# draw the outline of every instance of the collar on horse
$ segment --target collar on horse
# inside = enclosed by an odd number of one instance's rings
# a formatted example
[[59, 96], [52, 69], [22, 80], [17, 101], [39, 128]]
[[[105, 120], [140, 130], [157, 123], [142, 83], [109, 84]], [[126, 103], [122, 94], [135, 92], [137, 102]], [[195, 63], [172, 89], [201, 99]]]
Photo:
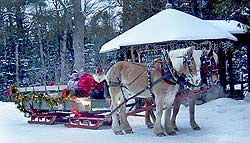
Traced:
[[[154, 98], [154, 94], [152, 92], [152, 87], [156, 84], [163, 80], [169, 84], [169, 83], [172, 85], [178, 84], [184, 87], [196, 87], [198, 86], [194, 85], [188, 81], [186, 75], [182, 74], [181, 74], [175, 70], [174, 69], [171, 61], [169, 57], [164, 56], [161, 64], [163, 68], [160, 68], [162, 75], [160, 78], [155, 81], [152, 82], [151, 79], [151, 68], [157, 68], [155, 67], [151, 67], [150, 64], [152, 65], [152, 63], [147, 63], [147, 69], [148, 85], [143, 89], [134, 95], [128, 98], [124, 98], [124, 102], [123, 102], [110, 112], [107, 116], [110, 116], [119, 109], [119, 108], [130, 100], [138, 96], [147, 90], [150, 90], [151, 93]], [[117, 78], [118, 82], [114, 82], [110, 81], [109, 84], [110, 87], [120, 87], [123, 95], [124, 96], [123, 88], [125, 88], [129, 91], [128, 87], [124, 85], [118, 77]], [[131, 84], [139, 78], [144, 72], [140, 74], [128, 85], [130, 85]]]
[[[155, 81], [159, 81], [158, 82], [162, 80], [163, 80], [167, 83], [171, 85], [179, 84], [180, 85], [187, 88], [193, 87], [197, 87], [197, 86], [189, 82], [186, 75], [182, 74], [181, 74], [173, 68], [173, 65], [171, 60], [168, 56], [167, 61], [166, 59], [164, 63], [164, 61], [160, 61], [163, 68], [161, 69], [162, 77]], [[183, 56], [184, 60], [183, 62], [187, 62], [189, 68], [190, 68], [190, 63], [191, 64], [193, 63], [189, 61], [188, 60], [188, 59], [184, 57]], [[189, 70], [191, 71], [190, 69]]]
[[[137, 93], [135, 97], [139, 95], [145, 91], [149, 89], [153, 97], [154, 97], [154, 94], [152, 92], [152, 87], [159, 82], [163, 80], [167, 83], [171, 85], [179, 84], [180, 85], [187, 88], [194, 87], [199, 87], [189, 82], [186, 75], [182, 74], [181, 74], [173, 68], [173, 65], [171, 60], [168, 56], [164, 55], [162, 59], [157, 60], [156, 62], [160, 62], [162, 68], [158, 68], [150, 65], [153, 65], [153, 62], [147, 62], [146, 73], [147, 71], [148, 86], [146, 87], [141, 91]], [[162, 76], [157, 80], [153, 82], [151, 80], [151, 70], [152, 68], [156, 68], [159, 69], [162, 74]], [[127, 86], [123, 84], [119, 78], [117, 77], [118, 82], [114, 82], [110, 81], [109, 84], [110, 87], [117, 87], [117, 86], [121, 87], [122, 92], [123, 92], [122, 88], [126, 88], [129, 92], [130, 91]], [[192, 61], [193, 59], [189, 57], [185, 56], [183, 56], [183, 62], [187, 62], [187, 64], [189, 68], [190, 71], [191, 66], [189, 65], [193, 64]], [[144, 72], [143, 72], [137, 76], [133, 81], [128, 84], [129, 85], [136, 81]], [[136, 64], [138, 63], [134, 63], [132, 64]]]

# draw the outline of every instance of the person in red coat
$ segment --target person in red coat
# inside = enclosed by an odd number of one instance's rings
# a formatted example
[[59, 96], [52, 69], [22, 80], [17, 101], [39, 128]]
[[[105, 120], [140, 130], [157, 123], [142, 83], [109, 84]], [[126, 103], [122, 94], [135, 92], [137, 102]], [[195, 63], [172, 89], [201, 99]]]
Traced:
[[83, 71], [81, 71], [81, 75], [78, 82], [78, 89], [81, 95], [81, 96], [86, 97], [90, 96], [95, 92], [93, 91], [95, 87], [95, 82], [92, 76], [87, 73]]

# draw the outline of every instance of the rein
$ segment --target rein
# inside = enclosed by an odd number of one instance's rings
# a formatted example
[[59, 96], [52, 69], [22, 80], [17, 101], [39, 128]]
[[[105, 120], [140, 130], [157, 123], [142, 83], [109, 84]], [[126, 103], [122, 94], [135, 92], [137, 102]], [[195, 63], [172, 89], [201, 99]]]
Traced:
[[[152, 83], [151, 85], [153, 86], [147, 86], [136, 94], [128, 98], [125, 98], [124, 102], [123, 102], [120, 104], [108, 114], [107, 113], [106, 117], [110, 117], [113, 113], [117, 111], [119, 108], [130, 100], [136, 97], [144, 92], [149, 89], [153, 87], [154, 85], [168, 77], [168, 74], [165, 74], [157, 80], [153, 82]], [[118, 84], [121, 85], [123, 84]], [[121, 88], [123, 87], [122, 85]]]
[[[163, 80], [168, 80], [176, 84], [182, 85], [185, 87], [200, 87], [195, 85], [194, 85], [187, 80], [186, 75], [178, 73], [177, 71], [171, 72], [175, 69], [169, 67], [169, 65], [170, 61], [167, 62], [165, 59], [166, 67], [164, 68], [159, 68], [161, 69], [159, 70], [164, 70], [164, 72], [162, 76], [158, 79], [153, 82], [150, 81], [149, 85], [147, 86], [143, 89], [134, 95], [128, 98], [124, 98], [124, 101], [121, 103], [114, 109], [108, 114], [107, 113], [106, 117], [109, 117], [115, 112], [122, 106], [130, 100], [138, 96], [144, 92], [149, 89], [151, 90], [153, 86]], [[119, 82], [111, 82], [110, 80], [109, 85], [111, 87], [115, 87], [120, 86], [123, 95], [124, 97], [123, 87], [130, 91], [121, 81], [121, 80], [117, 78]], [[145, 71], [144, 72], [137, 76], [129, 85], [136, 81]], [[137, 65], [142, 66], [144, 65], [137, 64]], [[156, 67], [155, 67], [152, 68], [155, 68], [160, 69]], [[134, 62], [133, 64], [135, 64]]]

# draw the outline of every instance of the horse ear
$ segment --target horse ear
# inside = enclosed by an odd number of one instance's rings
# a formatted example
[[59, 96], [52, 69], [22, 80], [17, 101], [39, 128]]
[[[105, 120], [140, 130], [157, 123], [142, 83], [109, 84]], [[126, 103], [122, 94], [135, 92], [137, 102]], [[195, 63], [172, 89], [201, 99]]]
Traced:
[[195, 51], [195, 46], [192, 46], [188, 48], [187, 53], [188, 56], [192, 56], [194, 49]]
[[207, 55], [209, 56], [207, 57], [212, 57], [213, 55], [213, 49], [211, 49], [209, 50]]

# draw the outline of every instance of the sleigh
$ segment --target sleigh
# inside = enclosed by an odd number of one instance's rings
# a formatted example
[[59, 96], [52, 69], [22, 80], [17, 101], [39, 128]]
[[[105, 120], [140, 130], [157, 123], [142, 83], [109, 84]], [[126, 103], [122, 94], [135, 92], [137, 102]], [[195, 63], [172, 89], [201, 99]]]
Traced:
[[[68, 117], [68, 122], [63, 125], [67, 126], [65, 127], [74, 128], [97, 129], [103, 125], [108, 125], [109, 127], [112, 123], [111, 114], [113, 113], [108, 109], [109, 105], [106, 104], [105, 100], [99, 99], [98, 100], [94, 99], [82, 99], [81, 103], [82, 103], [87, 106], [83, 106], [79, 104], [76, 105], [76, 111], [72, 111], [75, 115], [72, 117]], [[142, 105], [136, 106], [141, 103], [135, 100], [132, 102], [134, 103], [126, 104], [126, 111], [127, 109], [126, 115], [129, 116], [139, 116], [144, 117], [145, 115], [140, 113], [143, 113], [147, 111], [154, 111], [156, 106], [153, 103], [149, 105]], [[205, 86], [201, 88], [197, 88], [196, 90], [189, 91], [191, 90], [184, 90], [176, 94], [177, 98], [174, 100], [181, 100], [188, 97], [197, 95], [205, 92], [209, 90], [209, 86]]]
[[[22, 96], [25, 100], [20, 101], [19, 105], [21, 105], [24, 109], [26, 117], [29, 117], [28, 122], [30, 124], [38, 124], [51, 125], [59, 123], [63, 123], [66, 127], [73, 128], [96, 129], [100, 128], [102, 126], [110, 126], [112, 123], [110, 111], [109, 106], [104, 99], [77, 98], [75, 97], [66, 97], [62, 100], [61, 97], [64, 91], [63, 90], [67, 89], [67, 85], [57, 85], [53, 86], [41, 86], [31, 87], [17, 88], [17, 95]], [[148, 111], [153, 111], [155, 108], [155, 104], [146, 105], [139, 105], [138, 107], [139, 101], [134, 101], [131, 103], [127, 104], [127, 116], [145, 116], [141, 113]], [[176, 100], [189, 96], [194, 96], [208, 90], [208, 86], [203, 88], [192, 91], [186, 91], [178, 93]], [[52, 104], [51, 105], [52, 101], [57, 101], [61, 100], [63, 101]]]
[[[51, 125], [59, 123], [63, 123], [66, 127], [73, 128], [96, 129], [102, 126], [110, 126], [112, 122], [111, 117], [107, 116], [110, 112], [110, 106], [106, 103], [105, 99], [96, 99], [84, 98], [70, 97], [66, 97], [62, 99], [63, 90], [67, 89], [67, 85], [56, 85], [52, 86], [41, 86], [29, 87], [17, 88], [17, 96], [21, 97], [22, 96], [25, 100], [20, 101], [19, 105], [23, 107], [25, 112], [25, 116], [29, 118], [28, 121], [29, 124], [38, 124]], [[153, 104], [149, 106], [143, 106], [135, 107], [139, 103], [134, 102], [128, 106], [127, 116], [131, 116], [135, 115], [140, 116], [139, 113], [149, 110], [153, 110], [156, 106]], [[54, 100], [56, 103], [52, 104]]]
[[42, 86], [30, 87], [16, 88], [17, 91], [15, 93], [14, 100], [18, 105], [25, 112], [25, 116], [29, 117], [28, 124], [40, 124], [51, 125], [57, 123], [64, 123], [66, 127], [71, 127], [86, 128], [97, 129], [100, 125], [104, 124], [111, 125], [111, 120], [105, 118], [105, 115], [100, 115], [109, 111], [109, 106], [104, 99], [98, 99], [82, 98], [72, 97], [71, 95], [63, 96], [63, 90], [67, 90], [67, 85], [57, 85], [53, 86]]

